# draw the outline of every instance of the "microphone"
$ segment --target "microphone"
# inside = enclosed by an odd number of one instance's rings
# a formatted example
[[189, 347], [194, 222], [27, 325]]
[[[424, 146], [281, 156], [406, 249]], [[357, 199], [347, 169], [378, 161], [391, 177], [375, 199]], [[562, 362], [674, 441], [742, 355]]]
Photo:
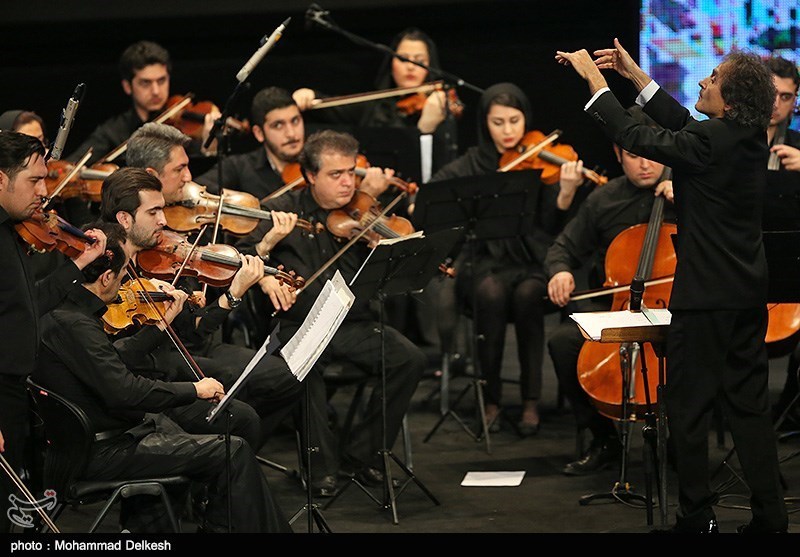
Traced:
[[49, 152], [46, 159], [60, 160], [67, 138], [74, 121], [75, 115], [85, 92], [86, 87], [84, 83], [80, 83], [75, 89], [72, 96], [69, 100], [66, 107], [62, 112], [62, 116], [57, 135]]
[[275, 29], [271, 35], [265, 40], [262, 38], [261, 42], [262, 46], [255, 52], [236, 75], [236, 79], [241, 83], [245, 81], [253, 70], [261, 61], [267, 53], [281, 37], [283, 32], [290, 21], [292, 17], [289, 17]]
[[309, 30], [313, 27], [315, 23], [326, 28], [331, 28], [331, 24], [323, 18], [328, 16], [330, 12], [322, 9], [322, 7], [315, 3], [312, 3], [307, 10], [305, 17], [306, 18], [305, 29]]
[[645, 287], [644, 284], [644, 279], [638, 277], [634, 277], [630, 285], [630, 305], [629, 307], [630, 311], [635, 312], [641, 311], [642, 300]]

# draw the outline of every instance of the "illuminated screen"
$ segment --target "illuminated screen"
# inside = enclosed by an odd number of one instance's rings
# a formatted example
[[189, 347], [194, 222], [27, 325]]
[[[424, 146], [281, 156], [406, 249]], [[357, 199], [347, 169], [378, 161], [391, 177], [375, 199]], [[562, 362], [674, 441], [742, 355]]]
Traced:
[[[796, 0], [643, 0], [641, 9], [640, 64], [644, 71], [698, 118], [706, 118], [693, 110], [699, 89], [698, 82], [709, 74], [726, 53], [734, 49], [748, 50], [766, 58], [774, 53], [800, 65], [800, 3]], [[800, 117], [795, 116], [790, 127], [800, 131]]]

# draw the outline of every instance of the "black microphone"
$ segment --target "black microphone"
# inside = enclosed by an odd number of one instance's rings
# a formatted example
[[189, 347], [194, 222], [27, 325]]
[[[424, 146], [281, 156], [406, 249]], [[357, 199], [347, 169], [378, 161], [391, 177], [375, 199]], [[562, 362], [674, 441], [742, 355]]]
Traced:
[[315, 3], [312, 3], [307, 10], [305, 16], [306, 20], [304, 29], [309, 30], [316, 24], [329, 29], [331, 26], [330, 22], [326, 21], [325, 18], [331, 13]]
[[644, 279], [638, 277], [634, 277], [630, 285], [630, 305], [629, 307], [630, 311], [635, 312], [641, 311], [642, 300], [645, 288]]
[[261, 61], [267, 53], [281, 37], [283, 32], [290, 21], [292, 17], [289, 17], [275, 29], [271, 35], [265, 41], [262, 39], [260, 48], [254, 53], [237, 74], [236, 78], [240, 83], [245, 81], [253, 70]]
[[85, 92], [86, 87], [84, 83], [80, 83], [75, 89], [72, 96], [69, 100], [66, 107], [62, 112], [61, 120], [56, 138], [51, 148], [46, 157], [46, 160], [60, 160], [69, 133], [74, 121], [75, 115]]

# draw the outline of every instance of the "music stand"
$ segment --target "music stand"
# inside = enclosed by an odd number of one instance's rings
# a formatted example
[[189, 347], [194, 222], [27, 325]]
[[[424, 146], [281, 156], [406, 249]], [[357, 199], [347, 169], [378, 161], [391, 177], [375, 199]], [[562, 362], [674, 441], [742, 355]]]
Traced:
[[[522, 236], [533, 232], [541, 187], [541, 170], [523, 170], [452, 179], [427, 183], [419, 190], [412, 220], [416, 228], [430, 232], [456, 226], [465, 227], [465, 238], [469, 256], [467, 264], [472, 271], [472, 302], [473, 314], [471, 329], [474, 374], [471, 381], [455, 399], [452, 405], [440, 418], [422, 442], [428, 442], [449, 415], [476, 441], [485, 440], [487, 454], [491, 452], [491, 443], [484, 408], [482, 371], [478, 363], [476, 320], [477, 296], [475, 265], [478, 242]], [[464, 422], [454, 409], [467, 393], [474, 389], [480, 420], [480, 430], [477, 434]]]
[[247, 365], [234, 384], [217, 404], [212, 406], [206, 418], [208, 424], [213, 424], [222, 413], [226, 416], [225, 438], [226, 454], [226, 480], [228, 485], [227, 496], [228, 531], [231, 532], [232, 509], [231, 490], [231, 475], [230, 462], [231, 456], [230, 447], [231, 443], [230, 426], [230, 418], [231, 414], [228, 408], [231, 400], [235, 397], [239, 390], [246, 381], [257, 363], [267, 356], [272, 355], [280, 345], [278, 334], [280, 326], [278, 323], [266, 340]]
[[[423, 289], [434, 277], [442, 261], [464, 234], [461, 228], [440, 231], [429, 236], [416, 236], [400, 238], [395, 241], [381, 242], [372, 250], [352, 281], [350, 287], [356, 297], [377, 299], [379, 307], [379, 328], [381, 343], [381, 391], [382, 447], [379, 452], [382, 457], [384, 478], [383, 499], [378, 499], [355, 477], [326, 504], [327, 509], [353, 482], [378, 505], [391, 510], [394, 525], [399, 523], [396, 500], [412, 481], [438, 506], [439, 501], [406, 465], [393, 453], [388, 445], [386, 430], [386, 377], [384, 305], [386, 297]], [[408, 477], [395, 491], [391, 465], [392, 460]]]

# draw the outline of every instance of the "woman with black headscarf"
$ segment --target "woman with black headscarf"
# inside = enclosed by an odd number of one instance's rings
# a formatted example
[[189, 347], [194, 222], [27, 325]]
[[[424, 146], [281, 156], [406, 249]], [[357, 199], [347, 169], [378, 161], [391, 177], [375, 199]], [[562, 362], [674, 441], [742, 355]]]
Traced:
[[[547, 249], [564, 220], [578, 187], [583, 181], [581, 161], [567, 162], [561, 167], [559, 187], [542, 185], [539, 189], [538, 213], [535, 218], [536, 226], [532, 234], [477, 243], [474, 271], [464, 267], [464, 253], [456, 265], [459, 272], [456, 288], [466, 304], [476, 303], [473, 309], [477, 336], [483, 340], [478, 345], [478, 357], [482, 376], [485, 381], [486, 421], [492, 431], [498, 431], [502, 392], [501, 367], [507, 323], [513, 322], [517, 338], [522, 413], [517, 429], [522, 436], [536, 435], [539, 428], [538, 400], [541, 395], [544, 346], [544, 316], [549, 304], [546, 300], [547, 282], [542, 263]], [[511, 149], [516, 149], [532, 126], [532, 110], [527, 96], [516, 86], [510, 83], [499, 83], [487, 89], [481, 96], [478, 118], [478, 144], [435, 174], [430, 182], [462, 177], [482, 175], [497, 172], [502, 154]], [[454, 313], [454, 309], [441, 308], [436, 315], [445, 321]], [[444, 293], [436, 298], [444, 302], [449, 297]]]

